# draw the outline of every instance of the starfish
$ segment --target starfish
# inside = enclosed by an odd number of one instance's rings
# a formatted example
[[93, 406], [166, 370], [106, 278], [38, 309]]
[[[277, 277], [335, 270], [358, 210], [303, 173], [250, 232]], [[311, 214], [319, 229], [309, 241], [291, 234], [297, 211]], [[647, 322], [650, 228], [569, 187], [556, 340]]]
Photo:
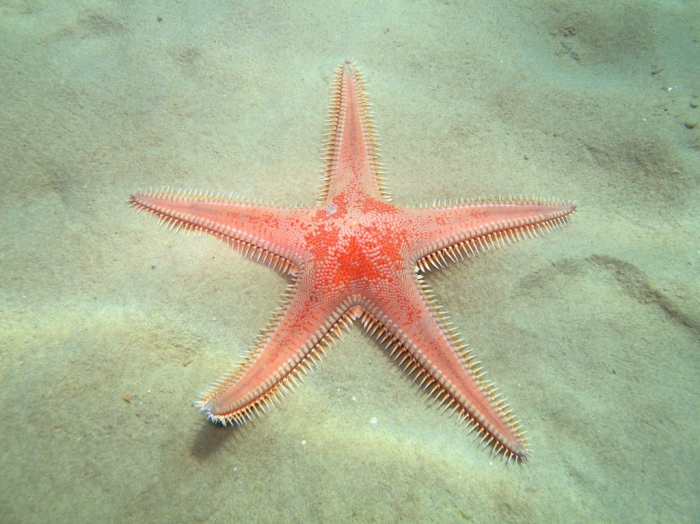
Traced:
[[131, 205], [155, 215], [169, 227], [211, 234], [232, 246], [245, 256], [290, 276], [282, 304], [243, 361], [202, 395], [197, 406], [214, 422], [240, 425], [267, 411], [293, 389], [329, 346], [357, 321], [386, 348], [426, 394], [477, 435], [475, 439], [508, 461], [521, 462], [530, 452], [521, 425], [493, 384], [483, 379], [484, 372], [424, 280], [424, 273], [509, 243], [563, 226], [577, 207], [573, 203], [522, 198], [450, 202], [415, 208], [391, 204], [382, 175], [371, 111], [359, 70], [349, 61], [344, 61], [336, 72], [328, 120], [325, 177], [319, 201], [313, 208], [269, 205], [219, 195], [166, 189], [133, 193]]

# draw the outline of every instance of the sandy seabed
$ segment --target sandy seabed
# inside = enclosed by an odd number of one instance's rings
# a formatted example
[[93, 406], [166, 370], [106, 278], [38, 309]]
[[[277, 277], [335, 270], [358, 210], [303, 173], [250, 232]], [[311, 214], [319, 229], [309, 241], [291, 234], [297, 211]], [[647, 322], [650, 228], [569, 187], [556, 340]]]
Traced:
[[[700, 211], [700, 5], [696, 2], [577, 2], [524, 0], [516, 2], [117, 2], [0, 2], [0, 522], [697, 522], [700, 518], [700, 369]], [[285, 204], [313, 205], [320, 182], [323, 125], [333, 71], [347, 57], [361, 66], [376, 115], [389, 188], [395, 203], [415, 206], [439, 199], [524, 195], [577, 200], [579, 208], [569, 228], [499, 250], [430, 275], [428, 281], [527, 428], [534, 454], [515, 468], [488, 454], [417, 391], [376, 342], [356, 327], [278, 409], [241, 429], [215, 427], [192, 407], [198, 393], [223, 374], [253, 342], [280, 300], [286, 279], [237, 255], [210, 237], [171, 233], [127, 206], [132, 190], [166, 186], [218, 191]]]

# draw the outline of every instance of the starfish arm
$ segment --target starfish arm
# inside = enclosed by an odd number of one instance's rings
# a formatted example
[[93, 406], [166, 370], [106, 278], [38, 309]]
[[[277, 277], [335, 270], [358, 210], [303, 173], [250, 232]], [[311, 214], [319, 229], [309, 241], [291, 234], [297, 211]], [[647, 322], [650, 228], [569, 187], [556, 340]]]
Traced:
[[416, 219], [421, 235], [421, 240], [414, 247], [414, 262], [423, 273], [432, 267], [439, 268], [445, 264], [448, 258], [455, 261], [506, 243], [512, 243], [526, 236], [536, 236], [538, 232], [543, 233], [565, 225], [576, 208], [575, 203], [531, 200], [520, 200], [487, 202], [466, 203], [408, 210]]
[[487, 446], [491, 445], [496, 453], [517, 461], [524, 460], [528, 454], [528, 447], [521, 433], [519, 424], [502, 397], [497, 394], [494, 385], [480, 380], [484, 372], [479, 368], [467, 346], [449, 322], [447, 315], [436, 305], [431, 292], [420, 275], [406, 269], [401, 280], [411, 282], [394, 290], [385, 289], [362, 305], [365, 311], [361, 320], [367, 330], [385, 342], [391, 354], [437, 402], [452, 414], [457, 413], [461, 424], [465, 420]]
[[337, 70], [328, 118], [327, 126], [325, 179], [320, 201], [326, 205], [335, 205], [341, 209], [367, 197], [379, 200], [389, 200], [381, 173], [382, 169], [378, 161], [378, 155], [371, 108], [365, 92], [360, 72], [351, 61], [345, 61]]
[[257, 344], [243, 362], [215, 384], [210, 391], [203, 395], [199, 404], [201, 410], [207, 413], [211, 421], [240, 425], [278, 401], [285, 391], [292, 390], [316, 361], [319, 356], [338, 337], [342, 337], [342, 329], [349, 327], [356, 315], [356, 309], [350, 300], [342, 301], [318, 294], [311, 284], [314, 277], [313, 267], [307, 264], [288, 290], [286, 303], [261, 334]]
[[295, 273], [303, 262], [304, 252], [304, 242], [302, 234], [315, 211], [307, 208], [295, 208], [258, 204], [235, 199], [176, 193], [166, 190], [133, 193], [131, 200], [132, 205], [138, 209], [147, 211], [159, 217], [161, 222], [172, 228], [206, 232], [236, 247], [242, 255], [257, 261], [265, 263], [283, 273]]

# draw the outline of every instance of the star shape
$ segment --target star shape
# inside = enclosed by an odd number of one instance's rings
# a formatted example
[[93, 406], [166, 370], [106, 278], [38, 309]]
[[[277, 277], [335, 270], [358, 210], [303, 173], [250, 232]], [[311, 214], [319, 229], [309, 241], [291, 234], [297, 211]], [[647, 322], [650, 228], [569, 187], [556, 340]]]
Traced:
[[446, 313], [439, 307], [422, 274], [502, 245], [564, 226], [575, 209], [574, 203], [524, 199], [448, 203], [414, 208], [393, 204], [386, 192], [370, 109], [359, 70], [347, 60], [337, 70], [328, 121], [325, 179], [318, 204], [314, 207], [292, 207], [264, 204], [207, 194], [166, 190], [133, 193], [132, 206], [158, 216], [168, 226], [209, 233], [236, 248], [241, 254], [291, 277], [282, 305], [245, 359], [202, 396], [198, 406], [213, 422], [241, 424], [268, 410], [296, 385], [319, 357], [356, 320], [374, 336], [430, 397], [472, 431], [481, 442], [510, 461], [523, 461], [528, 455], [528, 447], [519, 422], [493, 384], [482, 379], [484, 373]]

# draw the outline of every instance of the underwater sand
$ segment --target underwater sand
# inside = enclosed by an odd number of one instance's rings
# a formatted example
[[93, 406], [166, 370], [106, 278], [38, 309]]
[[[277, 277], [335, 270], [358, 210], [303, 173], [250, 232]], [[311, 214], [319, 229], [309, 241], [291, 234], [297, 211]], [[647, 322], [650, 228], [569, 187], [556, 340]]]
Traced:
[[[0, 522], [697, 522], [700, 518], [700, 298], [700, 4], [695, 1], [576, 2], [521, 0], [514, 2], [162, 2], [0, 3]], [[534, 453], [524, 465], [507, 465], [475, 444], [462, 428], [436, 410], [358, 325], [330, 353], [321, 366], [271, 414], [239, 429], [216, 427], [192, 407], [197, 395], [223, 374], [253, 342], [281, 299], [285, 278], [234, 253], [210, 237], [171, 233], [127, 205], [132, 190], [164, 186], [219, 191], [277, 203], [313, 205], [320, 183], [323, 128], [333, 70], [346, 58], [354, 58], [363, 70], [379, 131], [389, 190], [395, 203], [415, 206], [439, 199], [517, 194], [576, 200], [580, 208], [569, 227], [433, 273], [427, 280], [527, 428]]]

